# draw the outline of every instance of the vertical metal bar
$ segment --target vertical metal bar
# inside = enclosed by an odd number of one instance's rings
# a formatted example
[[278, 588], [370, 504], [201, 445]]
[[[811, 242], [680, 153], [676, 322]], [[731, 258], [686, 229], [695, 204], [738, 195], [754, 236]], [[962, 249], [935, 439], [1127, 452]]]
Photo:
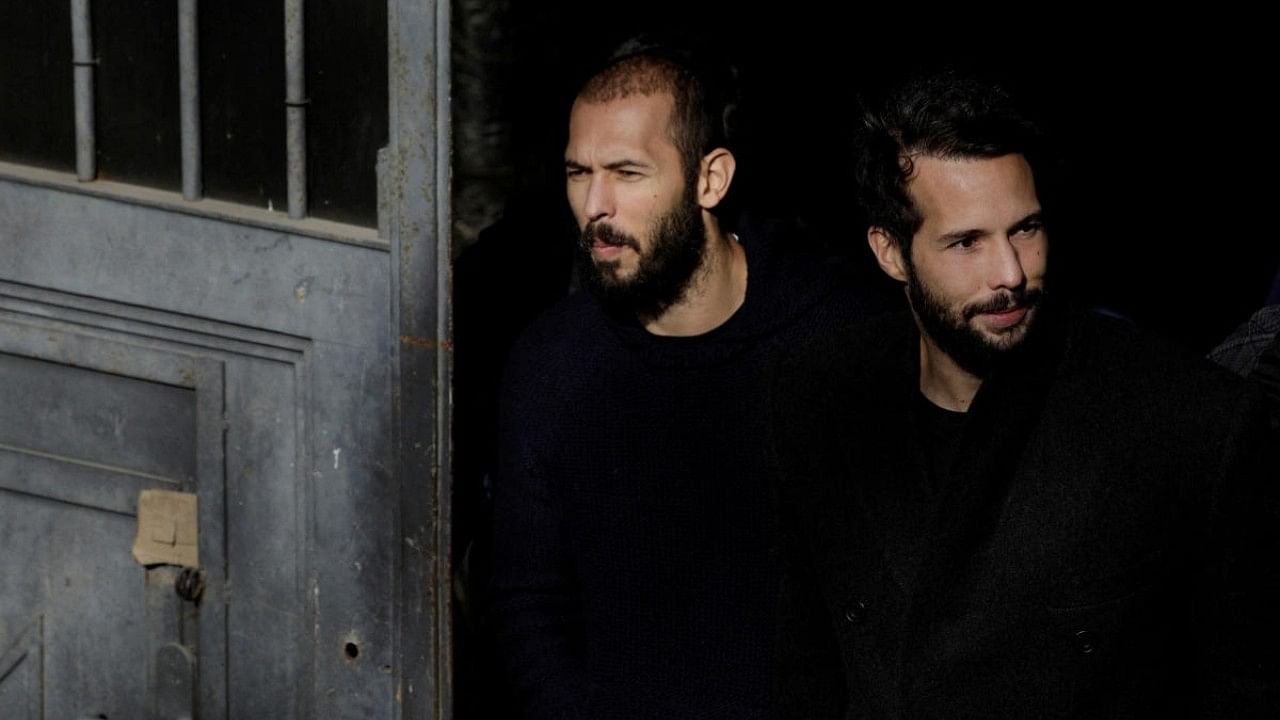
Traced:
[[202, 196], [201, 137], [199, 90], [198, 24], [197, 0], [178, 0], [180, 110], [182, 179], [182, 189], [184, 200], [199, 200]]
[[306, 113], [304, 11], [304, 0], [285, 0], [286, 127], [287, 179], [287, 193], [288, 213], [290, 218], [301, 219], [307, 215], [306, 179]]
[[436, 4], [434, 110], [436, 118], [434, 165], [435, 175], [435, 270], [436, 350], [435, 406], [436, 454], [435, 493], [437, 512], [435, 527], [438, 558], [435, 581], [437, 589], [435, 678], [437, 686], [436, 719], [449, 720], [453, 717], [452, 606], [452, 503], [453, 491], [451, 427], [453, 362], [451, 317], [452, 225], [452, 178], [451, 45], [451, 2], [441, 1]]
[[391, 146], [385, 146], [377, 150], [375, 165], [377, 192], [377, 225], [379, 238], [386, 239], [390, 238], [390, 227], [392, 215], [391, 198], [392, 185], [390, 176], [391, 162]]
[[96, 177], [96, 157], [94, 99], [94, 73], [95, 61], [93, 54], [90, 15], [90, 0], [71, 0], [71, 10], [74, 80], [74, 104], [76, 139], [76, 162], [77, 176], [80, 181], [93, 181]]
[[401, 337], [394, 354], [394, 430], [400, 503], [396, 550], [397, 699], [401, 720], [448, 720], [452, 718], [450, 608], [450, 472], [449, 421], [452, 343], [449, 328], [449, 147], [450, 0], [388, 0], [388, 74], [389, 90], [388, 215], [392, 258], [392, 317]]

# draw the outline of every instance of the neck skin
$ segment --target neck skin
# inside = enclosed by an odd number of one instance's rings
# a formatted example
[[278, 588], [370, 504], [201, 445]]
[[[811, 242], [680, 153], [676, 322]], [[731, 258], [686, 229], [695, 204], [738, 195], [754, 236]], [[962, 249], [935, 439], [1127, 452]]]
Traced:
[[718, 222], [710, 212], [702, 211], [708, 238], [702, 263], [695, 272], [683, 297], [657, 317], [644, 323], [645, 329], [652, 334], [662, 336], [696, 336], [711, 331], [725, 322], [740, 308], [745, 299], [748, 271], [745, 251], [734, 238], [720, 230]]
[[922, 331], [920, 337], [920, 369], [919, 384], [921, 393], [932, 403], [944, 409], [956, 412], [967, 412], [983, 381], [959, 366], [945, 353]]

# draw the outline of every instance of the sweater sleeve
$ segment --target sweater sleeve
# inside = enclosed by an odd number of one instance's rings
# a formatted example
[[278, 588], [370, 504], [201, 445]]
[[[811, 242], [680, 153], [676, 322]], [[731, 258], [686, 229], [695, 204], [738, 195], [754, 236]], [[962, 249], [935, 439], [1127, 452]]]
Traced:
[[578, 588], [565, 535], [565, 508], [540, 457], [547, 447], [538, 434], [555, 423], [545, 415], [549, 403], [541, 402], [548, 380], [531, 369], [534, 365], [518, 351], [505, 379], [500, 417], [500, 444], [498, 473], [494, 489], [494, 555], [492, 616], [499, 655], [528, 719], [543, 720], [585, 717], [586, 684], [582, 655]]

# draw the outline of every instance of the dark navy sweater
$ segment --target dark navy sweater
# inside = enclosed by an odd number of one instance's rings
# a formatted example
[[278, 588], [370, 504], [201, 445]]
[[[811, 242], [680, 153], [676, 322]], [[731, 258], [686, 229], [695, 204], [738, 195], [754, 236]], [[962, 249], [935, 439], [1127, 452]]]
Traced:
[[768, 714], [779, 581], [774, 492], [766, 461], [765, 376], [777, 349], [849, 323], [862, 307], [843, 272], [780, 249], [773, 230], [741, 235], [748, 262], [748, 290], [743, 306], [722, 326], [697, 337], [654, 337], [633, 320], [613, 318], [586, 292], [569, 297], [533, 324], [517, 345], [508, 368], [502, 408], [499, 474], [495, 484], [494, 622], [503, 659], [530, 718], [756, 718]]

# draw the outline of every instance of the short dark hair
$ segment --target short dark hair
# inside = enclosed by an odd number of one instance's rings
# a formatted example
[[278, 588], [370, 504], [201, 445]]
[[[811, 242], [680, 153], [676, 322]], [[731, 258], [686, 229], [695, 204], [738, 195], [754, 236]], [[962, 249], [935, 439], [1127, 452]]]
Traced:
[[733, 150], [739, 94], [736, 68], [727, 63], [716, 62], [685, 47], [677, 41], [649, 36], [638, 36], [626, 41], [616, 48], [602, 68], [595, 72], [578, 93], [577, 98], [587, 102], [604, 102], [637, 94], [644, 95], [666, 92], [673, 97], [671, 138], [680, 153], [686, 178], [696, 179], [702, 157], [717, 147]]
[[1047, 181], [1040, 171], [1046, 166], [1046, 139], [1040, 128], [1001, 85], [950, 69], [914, 77], [887, 94], [881, 103], [867, 105], [859, 138], [856, 178], [860, 203], [870, 226], [883, 228], [904, 251], [909, 251], [912, 238], [924, 222], [907, 189], [914, 171], [913, 156], [925, 156], [944, 159], [969, 158], [990, 158], [1021, 153], [1031, 166], [1043, 206]]

